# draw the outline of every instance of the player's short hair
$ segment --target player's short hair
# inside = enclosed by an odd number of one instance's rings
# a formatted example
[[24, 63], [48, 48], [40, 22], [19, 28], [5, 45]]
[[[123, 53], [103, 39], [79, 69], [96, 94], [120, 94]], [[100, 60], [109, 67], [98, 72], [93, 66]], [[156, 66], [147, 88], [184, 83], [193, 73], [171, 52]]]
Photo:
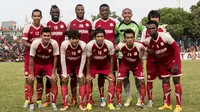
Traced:
[[157, 29], [158, 27], [158, 22], [151, 20], [146, 23], [147, 25], [151, 24], [155, 24]]
[[105, 33], [106, 34], [104, 29], [100, 28], [97, 28], [94, 32], [93, 36], [94, 36], [95, 38], [98, 33], [103, 33], [105, 37]]
[[135, 37], [135, 32], [131, 29], [126, 29], [124, 32], [124, 39], [126, 36], [126, 34], [130, 34], [131, 32]]
[[101, 4], [99, 8], [100, 11], [102, 7], [108, 7], [109, 9], [109, 5], [107, 4]]
[[75, 11], [77, 7], [80, 6], [85, 7], [81, 4], [77, 4], [75, 7]]
[[40, 12], [40, 16], [42, 17], [42, 11], [38, 9], [35, 9], [32, 11], [32, 15], [33, 17], [33, 13], [36, 12]]
[[151, 18], [159, 18], [160, 21], [160, 12], [159, 14], [158, 10], [151, 10], [148, 14], [148, 19], [150, 22]]
[[51, 8], [58, 8], [58, 6], [56, 5], [51, 5]]
[[46, 33], [51, 33], [51, 29], [48, 27], [44, 27], [43, 29], [42, 27], [41, 34]]
[[78, 30], [70, 30], [66, 32], [66, 34], [70, 40], [72, 37], [72, 39], [75, 38], [79, 38], [79, 40], [81, 36]]

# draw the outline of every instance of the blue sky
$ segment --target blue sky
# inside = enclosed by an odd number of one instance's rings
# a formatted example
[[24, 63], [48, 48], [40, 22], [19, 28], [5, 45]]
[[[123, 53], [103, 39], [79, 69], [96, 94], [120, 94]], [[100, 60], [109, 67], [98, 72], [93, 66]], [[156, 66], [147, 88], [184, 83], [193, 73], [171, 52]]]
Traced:
[[[18, 25], [23, 26], [26, 15], [28, 16], [30, 22], [31, 20], [31, 14], [32, 10], [36, 8], [41, 9], [43, 13], [43, 17], [42, 22], [48, 21], [50, 18], [49, 12], [51, 5], [55, 4], [60, 7], [62, 18], [62, 20], [67, 22], [68, 21], [75, 18], [75, 14], [74, 9], [75, 5], [80, 3], [84, 5], [85, 7], [85, 18], [91, 20], [91, 15], [93, 14], [94, 15], [98, 14], [99, 8], [99, 7], [102, 3], [106, 3], [110, 5], [111, 11], [116, 11], [117, 14], [121, 16], [121, 12], [124, 8], [128, 8], [132, 9], [133, 13], [133, 17], [132, 19], [138, 22], [145, 16], [147, 15], [150, 10], [155, 9], [166, 7], [170, 7], [174, 8], [179, 6], [178, 1], [180, 0], [121, 0], [123, 1], [117, 0], [16, 0], [18, 1], [12, 0], [1, 0], [1, 9], [0, 11], [1, 15], [0, 19], [0, 23], [3, 21], [12, 20], [16, 21]], [[181, 7], [185, 9], [183, 10], [189, 11], [190, 7], [198, 2], [198, 0], [181, 0]]]

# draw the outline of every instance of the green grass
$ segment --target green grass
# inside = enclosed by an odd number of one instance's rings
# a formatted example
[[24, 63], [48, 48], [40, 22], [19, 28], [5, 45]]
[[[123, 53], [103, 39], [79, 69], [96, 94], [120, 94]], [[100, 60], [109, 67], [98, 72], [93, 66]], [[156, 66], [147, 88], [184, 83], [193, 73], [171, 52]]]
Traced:
[[[22, 108], [22, 106], [24, 102], [24, 97], [23, 86], [24, 82], [23, 71], [23, 63], [0, 63], [0, 112], [25, 112], [29, 110], [27, 109]], [[200, 74], [199, 69], [200, 61], [198, 60], [194, 61], [190, 60], [192, 61], [184, 61], [182, 62], [183, 66], [183, 76], [181, 77], [181, 81], [183, 89], [183, 111], [186, 112], [200, 112], [200, 85], [198, 85], [200, 81]], [[131, 81], [131, 88], [133, 100], [132, 104], [127, 108], [123, 108], [119, 111], [117, 112], [158, 112], [157, 108], [162, 105], [162, 94], [161, 81], [157, 80], [156, 80], [154, 84], [153, 95], [154, 107], [150, 109], [144, 110], [139, 109], [135, 107], [136, 99], [136, 95], [134, 83], [133, 76], [130, 77]], [[95, 78], [94, 83], [93, 98], [96, 103], [99, 103], [99, 96], [96, 79]], [[94, 106], [93, 108], [93, 112], [109, 112], [109, 110], [105, 108], [101, 108], [98, 106]], [[172, 92], [171, 99], [173, 107], [174, 108], [176, 103], [173, 84], [171, 81], [172, 88]], [[51, 108], [50, 107], [41, 109], [36, 108], [36, 112], [51, 112]], [[61, 106], [61, 101], [60, 86], [59, 88], [59, 93], [57, 101], [57, 104], [60, 109]], [[78, 106], [76, 107], [70, 107], [67, 112], [79, 112]], [[123, 91], [123, 97], [122, 95], [123, 103], [125, 99], [125, 95]], [[108, 88], [105, 88], [105, 96], [107, 96], [106, 92]], [[37, 95], [34, 95], [34, 101], [36, 96]], [[71, 98], [72, 97], [69, 97], [69, 102]]]

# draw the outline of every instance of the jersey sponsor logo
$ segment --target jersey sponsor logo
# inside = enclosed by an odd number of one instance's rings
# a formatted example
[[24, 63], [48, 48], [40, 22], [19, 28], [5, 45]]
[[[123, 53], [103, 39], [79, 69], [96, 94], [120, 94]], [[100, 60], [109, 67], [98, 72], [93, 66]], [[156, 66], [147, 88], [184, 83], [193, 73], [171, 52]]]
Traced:
[[97, 60], [103, 60], [107, 58], [107, 56], [105, 55], [103, 56], [94, 56], [93, 58]]
[[113, 33], [113, 30], [105, 30], [106, 33]]
[[50, 34], [60, 36], [64, 33], [62, 32], [53, 32]]
[[164, 49], [156, 50], [155, 53], [157, 54], [161, 54], [167, 51], [167, 48], [162, 48]]
[[131, 62], [135, 62], [137, 59], [130, 58], [125, 56], [124, 58], [128, 61]]
[[46, 59], [50, 58], [50, 55], [46, 56], [47, 55], [41, 55], [37, 54], [37, 57], [44, 59]]
[[90, 33], [87, 31], [89, 30], [79, 30], [79, 33], [86, 34]]
[[67, 57], [68, 60], [74, 60], [72, 61], [80, 59], [80, 56], [76, 57]]

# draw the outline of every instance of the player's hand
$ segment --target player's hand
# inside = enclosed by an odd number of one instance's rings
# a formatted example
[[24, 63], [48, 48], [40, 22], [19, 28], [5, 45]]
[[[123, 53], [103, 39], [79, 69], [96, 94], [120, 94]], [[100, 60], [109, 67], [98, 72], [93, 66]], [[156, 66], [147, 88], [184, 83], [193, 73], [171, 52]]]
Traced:
[[35, 79], [33, 75], [31, 74], [29, 75], [28, 76], [27, 81], [29, 84], [33, 83], [33, 82]]
[[51, 78], [54, 82], [58, 82], [57, 81], [58, 78], [56, 74], [52, 74]]
[[91, 78], [90, 74], [87, 74], [86, 77], [86, 81], [90, 81], [91, 79]]
[[171, 71], [173, 74], [177, 74], [178, 72], [178, 65], [176, 64], [174, 64], [171, 69]]
[[108, 78], [112, 80], [113, 81], [115, 81], [115, 77], [113, 73], [109, 73]]
[[66, 77], [62, 76], [62, 82], [64, 83], [68, 83], [69, 77], [69, 76]]

